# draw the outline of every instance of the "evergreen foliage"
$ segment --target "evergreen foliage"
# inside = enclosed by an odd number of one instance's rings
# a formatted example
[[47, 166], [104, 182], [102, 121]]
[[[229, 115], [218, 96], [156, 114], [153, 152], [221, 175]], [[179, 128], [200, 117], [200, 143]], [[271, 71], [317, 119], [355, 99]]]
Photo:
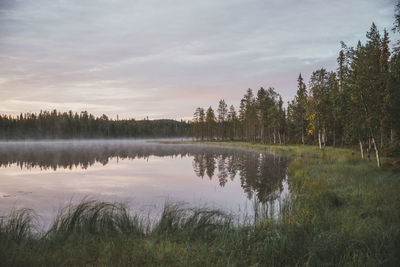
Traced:
[[[382, 153], [389, 155], [399, 154], [400, 116], [400, 49], [390, 49], [389, 33], [385, 30], [382, 35], [373, 22], [370, 29], [366, 35], [367, 40], [364, 45], [359, 41], [356, 47], [349, 47], [342, 42], [342, 48], [337, 59], [338, 67], [336, 71], [329, 71], [323, 68], [317, 70], [312, 73], [307, 87], [301, 74], [298, 77], [298, 88], [294, 99], [284, 108], [281, 96], [272, 87], [266, 90], [261, 87], [254, 96], [253, 89], [248, 89], [240, 102], [238, 117], [234, 116], [234, 108], [232, 105], [226, 117], [226, 102], [221, 99], [218, 110], [218, 119], [215, 123], [218, 131], [207, 131], [207, 140], [219, 139], [242, 140], [271, 144], [317, 144], [322, 149], [327, 146], [359, 146], [363, 159], [374, 150], [378, 166], [381, 166], [380, 158]], [[197, 120], [192, 121], [193, 136], [199, 139], [202, 131], [201, 122]], [[400, 2], [397, 6], [394, 31], [400, 31], [399, 13], [400, 7]]]
[[38, 114], [34, 113], [26, 113], [16, 117], [8, 116], [4, 115], [0, 117], [0, 139], [35, 139], [58, 138], [70, 139], [71, 138], [128, 138], [151, 137], [166, 137], [187, 136], [190, 126], [186, 121], [164, 120], [136, 120], [132, 119], [128, 120], [113, 120], [104, 115], [100, 117], [96, 117], [86, 111], [84, 111], [79, 114], [71, 111], [62, 113], [54, 109], [52, 112], [42, 111]]

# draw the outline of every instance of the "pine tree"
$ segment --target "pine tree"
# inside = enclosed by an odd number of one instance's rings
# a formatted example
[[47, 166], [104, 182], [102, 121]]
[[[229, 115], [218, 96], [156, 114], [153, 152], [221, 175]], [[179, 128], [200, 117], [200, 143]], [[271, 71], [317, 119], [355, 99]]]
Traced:
[[392, 132], [391, 130], [390, 123], [389, 104], [390, 106], [391, 93], [389, 89], [387, 84], [389, 76], [389, 61], [390, 57], [389, 42], [390, 42], [388, 33], [385, 28], [384, 35], [381, 42], [380, 68], [380, 89], [382, 102], [381, 109], [380, 128], [381, 148], [388, 138], [391, 142], [392, 140], [391, 136]]
[[[400, 33], [400, 0], [398, 0], [398, 2], [395, 9], [395, 13], [394, 17], [395, 19], [394, 26], [392, 30], [395, 32], [398, 31], [396, 32]], [[397, 47], [396, 46], [396, 51], [398, 52], [400, 48], [400, 40], [398, 40]]]
[[258, 91], [257, 94], [256, 102], [257, 116], [259, 124], [259, 132], [260, 139], [262, 143], [265, 143], [265, 125], [267, 117], [268, 107], [267, 98], [267, 94], [264, 88], [261, 87]]
[[257, 121], [256, 110], [255, 101], [252, 89], [249, 88], [241, 101], [240, 108], [240, 118], [242, 125], [244, 138], [249, 141], [255, 141], [256, 135], [256, 125]]
[[207, 135], [207, 139], [209, 140], [213, 140], [215, 133], [215, 115], [213, 110], [211, 106], [207, 109], [205, 123], [206, 123]]
[[315, 135], [316, 132], [318, 136], [318, 142], [320, 149], [327, 144], [327, 129], [329, 118], [328, 108], [329, 106], [329, 86], [328, 82], [329, 76], [326, 70], [322, 68], [316, 71], [314, 71], [310, 79], [310, 96], [309, 100], [308, 111], [309, 131]]
[[219, 102], [218, 109], [218, 135], [220, 139], [225, 139], [226, 137], [226, 123], [228, 110], [227, 109], [227, 105], [223, 99], [222, 98]]
[[332, 145], [336, 147], [336, 142], [338, 134], [340, 131], [342, 124], [342, 108], [341, 104], [342, 94], [339, 88], [339, 82], [335, 72], [331, 72], [328, 79], [329, 93], [329, 110], [328, 119], [330, 120], [328, 125], [331, 129], [332, 133]]
[[237, 132], [238, 120], [237, 115], [235, 109], [233, 105], [231, 105], [229, 109], [229, 111], [227, 115], [228, 127], [229, 136], [230, 140], [234, 140], [236, 138]]
[[204, 109], [199, 107], [195, 110], [195, 112], [193, 116], [193, 132], [194, 136], [198, 139], [204, 140], [204, 128], [205, 116]]
[[305, 142], [305, 129], [307, 122], [306, 118], [307, 96], [306, 86], [300, 73], [298, 78], [297, 80], [298, 84], [298, 88], [297, 93], [295, 97], [295, 101], [296, 105], [293, 107], [294, 117], [296, 121], [296, 125], [300, 125], [296, 127], [300, 131], [301, 141], [304, 146]]

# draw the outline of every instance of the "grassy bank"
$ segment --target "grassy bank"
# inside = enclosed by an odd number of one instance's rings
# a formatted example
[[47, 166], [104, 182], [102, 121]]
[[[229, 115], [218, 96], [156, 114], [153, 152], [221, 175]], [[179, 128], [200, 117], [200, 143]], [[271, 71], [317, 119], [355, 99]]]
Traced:
[[279, 218], [273, 219], [265, 215], [257, 223], [237, 226], [231, 216], [217, 210], [185, 208], [179, 205], [166, 205], [160, 219], [152, 227], [139, 215], [129, 214], [124, 205], [91, 201], [68, 207], [57, 216], [49, 230], [45, 232], [37, 231], [35, 214], [29, 210], [17, 211], [2, 219], [0, 226], [0, 265], [6, 266], [89, 265], [112, 266], [128, 265], [199, 266], [219, 265], [249, 266], [397, 266], [400, 260], [400, 174], [388, 169], [377, 169], [374, 162], [362, 161], [352, 150], [327, 148], [322, 153], [318, 148], [305, 146], [268, 146], [244, 143], [211, 143], [213, 144], [251, 149], [267, 150], [294, 155], [289, 167], [290, 184], [294, 193], [291, 201], [285, 204]]

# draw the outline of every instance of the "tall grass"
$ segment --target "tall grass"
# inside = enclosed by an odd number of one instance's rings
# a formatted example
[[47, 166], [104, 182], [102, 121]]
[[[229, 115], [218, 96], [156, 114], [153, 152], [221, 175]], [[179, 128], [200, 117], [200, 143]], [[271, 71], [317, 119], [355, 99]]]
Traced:
[[[191, 242], [205, 244], [214, 240], [223, 233], [233, 230], [232, 216], [218, 210], [203, 208], [188, 208], [178, 203], [166, 203], [158, 221], [154, 223], [141, 219], [140, 214], [130, 215], [126, 206], [119, 203], [110, 203], [92, 200], [84, 200], [76, 205], [70, 204], [60, 211], [47, 231], [40, 231], [38, 225], [39, 221], [32, 211], [27, 209], [17, 210], [2, 218], [0, 226], [0, 265], [80, 265], [86, 263], [120, 265], [116, 263], [150, 262], [163, 264], [165, 259], [173, 256], [168, 254], [182, 245], [182, 241], [188, 242], [184, 249], [188, 249]], [[164, 255], [161, 260], [159, 252]]]
[[49, 230], [46, 234], [47, 237], [55, 239], [65, 239], [72, 235], [115, 235], [119, 234], [128, 235], [143, 235], [144, 231], [144, 226], [141, 219], [137, 215], [131, 216], [124, 205], [120, 203], [110, 203], [91, 200], [84, 201], [75, 206], [71, 204], [61, 210], [55, 219]]
[[[265, 208], [259, 212], [257, 221], [237, 224], [234, 215], [207, 208], [193, 208], [174, 203], [166, 204], [158, 220], [151, 223], [139, 214], [130, 214], [123, 204], [86, 200], [76, 205], [69, 205], [58, 214], [47, 231], [37, 231], [37, 218], [31, 210], [15, 211], [0, 221], [0, 266], [74, 266], [78, 265], [101, 266], [189, 266], [348, 266], [399, 266], [400, 259], [400, 175], [390, 169], [378, 169], [373, 162], [359, 160], [351, 150], [326, 150], [322, 152], [305, 147], [286, 149], [301, 156], [292, 159], [289, 168], [289, 182], [293, 193], [290, 198], [282, 200], [277, 217], [272, 209]], [[267, 149], [261, 146], [253, 149]], [[236, 142], [231, 145], [240, 146]]]
[[8, 216], [0, 218], [0, 239], [5, 242], [11, 241], [17, 243], [19, 243], [30, 239], [35, 229], [38, 230], [38, 226], [37, 228], [38, 220], [37, 216], [32, 209], [21, 209], [19, 210], [13, 210]]
[[225, 229], [229, 229], [232, 225], [233, 217], [220, 210], [205, 208], [184, 208], [184, 204], [174, 203], [176, 204], [167, 203], [164, 208], [160, 218], [153, 231], [153, 233], [161, 235], [172, 235], [176, 233], [179, 233], [191, 238], [195, 237], [198, 238], [206, 238], [212, 236]]
[[[185, 208], [177, 204], [167, 204], [157, 223], [151, 228], [146, 228], [136, 220], [134, 216], [127, 215], [127, 210], [122, 206], [111, 203], [88, 201], [66, 208], [64, 212], [58, 215], [52, 227], [46, 232], [37, 232], [34, 227], [24, 227], [35, 223], [35, 218], [26, 214], [24, 210], [12, 214], [7, 219], [3, 219], [0, 238], [0, 265], [6, 266], [63, 265], [168, 265], [181, 266], [194, 265], [198, 266], [211, 265], [265, 265], [276, 266], [309, 265], [313, 266], [330, 265], [337, 266], [344, 265], [359, 266], [372, 265], [396, 266], [399, 259], [397, 253], [399, 246], [399, 230], [395, 223], [388, 228], [381, 222], [374, 220], [363, 224], [354, 220], [354, 216], [343, 221], [335, 210], [340, 208], [332, 196], [326, 196], [320, 204], [311, 205], [296, 201], [285, 201], [278, 219], [267, 215], [252, 224], [236, 225], [232, 223], [232, 217], [218, 210]], [[121, 225], [121, 216], [126, 217]], [[365, 220], [364, 215], [358, 220]]]

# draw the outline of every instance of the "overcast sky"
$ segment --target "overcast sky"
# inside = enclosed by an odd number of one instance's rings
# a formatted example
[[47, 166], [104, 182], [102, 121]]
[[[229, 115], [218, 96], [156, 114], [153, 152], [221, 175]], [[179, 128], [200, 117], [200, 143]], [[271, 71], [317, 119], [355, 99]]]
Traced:
[[87, 110], [96, 115], [106, 114], [115, 118], [117, 114], [122, 118], [191, 118], [196, 106], [216, 108], [219, 99], [224, 98], [227, 103], [237, 105], [247, 88], [274, 87], [283, 97], [285, 101], [291, 100], [296, 91], [296, 78], [301, 71], [307, 82], [312, 71], [322, 67], [332, 70], [336, 68], [336, 60], [341, 40], [353, 47], [358, 40], [365, 40], [365, 34], [374, 20], [380, 30], [392, 28], [395, 0], [203, 0], [195, 1], [181, 0], [0, 0], [0, 114], [15, 114], [51, 109], [80, 111]]

